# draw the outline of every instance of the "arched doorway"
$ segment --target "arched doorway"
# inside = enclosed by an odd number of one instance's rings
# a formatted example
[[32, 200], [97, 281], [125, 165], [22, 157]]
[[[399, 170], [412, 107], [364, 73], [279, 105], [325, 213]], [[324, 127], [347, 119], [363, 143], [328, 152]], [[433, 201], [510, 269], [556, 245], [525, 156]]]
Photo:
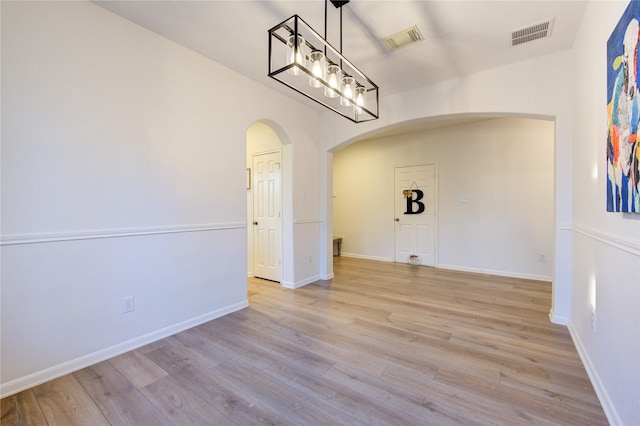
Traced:
[[[398, 129], [390, 135], [365, 139], [333, 153], [333, 224], [335, 233], [345, 237], [344, 253], [354, 257], [408, 263], [410, 254], [417, 258], [419, 264], [449, 269], [551, 281], [554, 234], [554, 121], [515, 117], [491, 117], [480, 119], [476, 117], [472, 120], [436, 123], [421, 127], [408, 127], [409, 133]], [[372, 206], [364, 216], [360, 209], [362, 205]], [[408, 189], [412, 195], [407, 198], [402, 195]], [[436, 234], [438, 255], [435, 260]], [[422, 201], [416, 201], [416, 191]]]
[[286, 134], [276, 123], [266, 120], [255, 121], [246, 131], [247, 200], [247, 274], [250, 278], [254, 276], [284, 283], [288, 282], [293, 275], [293, 270], [291, 258], [293, 251], [292, 243], [291, 194], [291, 174], [290, 159], [292, 146]]

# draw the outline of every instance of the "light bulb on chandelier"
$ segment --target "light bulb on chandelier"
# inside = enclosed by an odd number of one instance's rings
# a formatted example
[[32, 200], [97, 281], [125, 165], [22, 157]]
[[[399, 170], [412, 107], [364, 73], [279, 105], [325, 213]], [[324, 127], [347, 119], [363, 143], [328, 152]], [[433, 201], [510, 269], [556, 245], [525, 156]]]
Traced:
[[309, 83], [311, 87], [318, 88], [322, 86], [321, 80], [325, 80], [325, 75], [324, 54], [318, 50], [314, 50], [310, 55], [310, 66], [312, 75], [309, 78]]
[[339, 78], [338, 76], [340, 72], [340, 68], [335, 64], [329, 64], [327, 67], [326, 78], [328, 85], [325, 89], [325, 95], [329, 98], [336, 98], [338, 95], [337, 90], [339, 90]]
[[287, 57], [288, 64], [296, 64], [288, 70], [288, 73], [297, 77], [300, 73], [299, 65], [302, 65], [304, 60], [305, 54], [304, 52], [305, 42], [304, 38], [300, 35], [296, 36], [292, 34], [288, 40], [289, 51]]
[[347, 75], [342, 78], [341, 87], [342, 95], [340, 100], [340, 104], [347, 107], [351, 106], [354, 99], [354, 83], [355, 81], [353, 77]]
[[363, 112], [363, 108], [366, 107], [366, 91], [365, 87], [358, 85], [355, 90], [355, 111], [359, 114]]

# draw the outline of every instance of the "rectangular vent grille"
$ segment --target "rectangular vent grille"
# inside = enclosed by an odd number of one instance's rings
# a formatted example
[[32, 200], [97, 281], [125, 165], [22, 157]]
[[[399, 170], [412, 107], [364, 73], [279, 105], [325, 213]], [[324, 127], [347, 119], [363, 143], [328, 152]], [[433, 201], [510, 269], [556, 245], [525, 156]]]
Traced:
[[515, 46], [530, 42], [536, 40], [544, 38], [550, 37], [553, 24], [553, 19], [548, 21], [517, 30], [512, 32], [511, 39], [511, 46]]
[[407, 46], [424, 40], [424, 38], [419, 29], [415, 25], [412, 27], [404, 30], [387, 37], [383, 39], [385, 43], [389, 50], [394, 51]]

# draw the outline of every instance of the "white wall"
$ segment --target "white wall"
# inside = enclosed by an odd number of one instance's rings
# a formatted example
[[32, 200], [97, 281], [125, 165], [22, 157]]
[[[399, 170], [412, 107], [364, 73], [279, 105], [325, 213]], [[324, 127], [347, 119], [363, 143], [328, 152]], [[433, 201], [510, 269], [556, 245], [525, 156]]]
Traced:
[[[394, 167], [419, 164], [437, 164], [437, 267], [547, 280], [551, 280], [554, 243], [554, 123], [549, 121], [506, 118], [400, 135], [364, 140], [348, 146], [334, 155], [334, 234], [343, 237], [343, 254], [392, 261], [394, 257], [393, 187]], [[548, 260], [543, 263], [538, 261], [539, 254], [545, 254]], [[467, 196], [468, 202], [459, 202], [462, 195]]]
[[320, 211], [319, 195], [320, 188], [318, 180], [320, 163], [319, 159], [320, 151], [317, 145], [313, 146], [309, 145], [304, 149], [296, 149], [294, 153], [293, 167], [296, 172], [296, 179], [293, 180], [292, 195], [291, 195], [293, 207], [295, 213], [293, 218], [294, 230], [297, 239], [293, 258], [295, 273], [295, 281], [286, 286], [293, 287], [300, 287], [322, 278], [319, 273], [320, 265], [319, 243], [321, 235], [320, 230], [324, 219]]
[[[2, 2], [2, 234], [1, 379], [3, 396], [246, 306], [247, 237], [246, 228], [246, 132], [252, 123], [263, 120], [279, 124], [289, 137], [296, 166], [290, 180], [298, 179], [296, 174], [317, 176], [317, 113], [220, 65], [88, 2]], [[293, 252], [301, 239], [319, 253], [319, 236], [292, 232], [288, 251]], [[288, 209], [292, 217], [320, 217], [315, 205]], [[119, 307], [123, 296], [135, 296], [135, 312], [122, 315]], [[318, 199], [317, 187], [308, 185], [308, 199]], [[316, 275], [317, 271], [300, 271], [300, 281]]]
[[[612, 424], [640, 425], [640, 214], [606, 213], [606, 135], [608, 131], [606, 109], [606, 42], [629, 2], [589, 2], [573, 50], [573, 68], [578, 71], [573, 81], [573, 95], [575, 114], [573, 131], [575, 141], [572, 158], [574, 190], [573, 205], [573, 223], [567, 227], [572, 236], [574, 253], [573, 258], [572, 300], [569, 326]], [[594, 305], [596, 313], [596, 331], [591, 329], [591, 312]]]

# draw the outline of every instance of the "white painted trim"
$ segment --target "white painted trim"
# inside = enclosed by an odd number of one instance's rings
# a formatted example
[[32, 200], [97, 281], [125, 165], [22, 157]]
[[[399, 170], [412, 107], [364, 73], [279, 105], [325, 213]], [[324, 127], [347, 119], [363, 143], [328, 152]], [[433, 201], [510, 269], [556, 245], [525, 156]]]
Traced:
[[634, 255], [640, 258], [640, 241], [623, 238], [615, 235], [602, 232], [589, 228], [578, 226], [563, 226], [558, 229], [572, 231], [588, 237], [605, 244]]
[[527, 274], [515, 272], [479, 268], [467, 267], [455, 265], [441, 264], [435, 266], [438, 268], [459, 271], [468, 272], [491, 275], [508, 277], [515, 278], [536, 280], [541, 281], [545, 281], [552, 282], [552, 277], [550, 276], [533, 274]]
[[560, 316], [556, 315], [552, 309], [549, 313], [549, 318], [552, 323], [565, 326], [569, 323], [569, 319], [568, 317]]
[[248, 307], [248, 300], [245, 300], [199, 316], [164, 328], [80, 357], [8, 382], [1, 385], [0, 398], [3, 398], [71, 373], [138, 348], [148, 344], [223, 316]]
[[284, 282], [284, 281], [281, 283], [283, 287], [291, 289], [295, 289], [300, 288], [307, 285], [315, 282], [321, 279], [320, 275], [315, 275], [317, 276], [310, 277], [298, 282]]
[[394, 259], [393, 258], [385, 257], [381, 257], [364, 255], [358, 254], [341, 252], [341, 256], [346, 257], [361, 259], [369, 260], [386, 262], [393, 263]]
[[334, 278], [335, 278], [335, 276], [333, 272], [327, 275], [321, 274], [320, 277], [321, 280], [330, 280]]
[[[465, 272], [469, 272], [483, 274], [501, 276], [507, 277], [552, 282], [552, 276], [531, 274], [527, 274], [495, 270], [460, 266], [456, 265], [438, 264], [436, 268]], [[345, 257], [386, 262], [395, 262], [392, 258], [369, 256], [344, 252], [340, 254]]]
[[[275, 153], [282, 153], [282, 149], [278, 149], [280, 148], [276, 149], [270, 149], [263, 151], [252, 152], [251, 155], [252, 158], [257, 156]], [[272, 127], [268, 125], [266, 125], [269, 127]], [[252, 125], [255, 124], [254, 122]]]
[[610, 425], [614, 426], [623, 424], [616, 411], [614, 405], [608, 395], [606, 388], [603, 384], [586, 351], [581, 341], [577, 332], [570, 322], [569, 322], [567, 326], [575, 347], [584, 366], [605, 414]]
[[294, 220], [294, 224], [317, 223], [320, 223], [325, 222], [322, 219], [318, 218], [297, 218], [295, 219]]
[[4, 236], [0, 237], [0, 246], [41, 243], [46, 243], [83, 240], [125, 237], [194, 232], [234, 229], [243, 229], [247, 227], [246, 222], [235, 222], [229, 223], [194, 225], [172, 226], [163, 227], [120, 229], [71, 232], [56, 234], [33, 234]]
[[281, 281], [281, 286], [285, 288], [291, 289], [295, 289], [296, 287], [294, 282], [286, 281], [282, 280], [284, 281]]

